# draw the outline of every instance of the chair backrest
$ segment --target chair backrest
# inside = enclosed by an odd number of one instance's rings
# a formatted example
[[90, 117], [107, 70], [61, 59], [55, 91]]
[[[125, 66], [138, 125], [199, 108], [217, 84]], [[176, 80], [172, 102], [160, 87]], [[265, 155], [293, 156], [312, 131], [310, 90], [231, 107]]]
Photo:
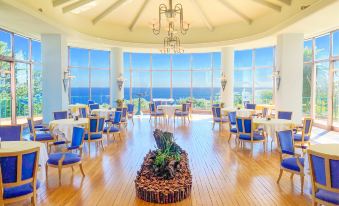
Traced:
[[160, 106], [158, 105], [162, 105], [162, 101], [154, 101], [155, 107]]
[[79, 108], [79, 113], [81, 118], [87, 118], [87, 113], [86, 108]]
[[253, 111], [256, 107], [256, 104], [253, 104], [247, 103], [245, 107], [247, 109], [253, 109]]
[[220, 104], [212, 104], [212, 107], [220, 107]]
[[120, 123], [121, 121], [122, 112], [120, 111], [115, 111], [113, 123], [116, 124]]
[[243, 105], [245, 109], [247, 105], [248, 104], [250, 103], [250, 101], [243, 101]]
[[232, 125], [236, 125], [236, 112], [235, 111], [233, 112], [228, 112], [228, 117], [231, 124]]
[[89, 117], [89, 122], [90, 128], [89, 132], [92, 133], [98, 133], [102, 132], [104, 126], [105, 118], [101, 117], [91, 117], [90, 119]]
[[96, 103], [92, 100], [88, 100], [88, 105], [93, 104], [94, 104]]
[[34, 122], [32, 118], [28, 117], [27, 120], [28, 126], [30, 133], [30, 134], [34, 134], [35, 133]]
[[127, 107], [123, 107], [125, 108], [122, 108], [122, 112], [121, 116], [122, 118], [126, 118], [127, 116], [127, 112], [128, 108]]
[[123, 108], [122, 107], [118, 107], [117, 109], [116, 107], [116, 111], [121, 111], [122, 113]]
[[236, 123], [237, 129], [239, 134], [245, 134], [253, 136], [252, 135], [252, 118], [248, 117], [236, 117]]
[[186, 103], [182, 104], [182, 111], [184, 112], [188, 112], [189, 110], [190, 104]]
[[320, 188], [328, 191], [335, 192], [338, 196], [339, 190], [339, 174], [338, 170], [339, 166], [339, 157], [337, 156], [333, 156], [316, 152], [310, 149], [307, 152], [309, 160], [311, 174], [312, 186], [312, 195], [315, 196], [315, 192]]
[[287, 111], [278, 111], [278, 119], [279, 119], [291, 120], [292, 118], [292, 114], [294, 113]]
[[83, 143], [85, 131], [85, 129], [81, 127], [73, 127], [72, 141], [71, 144], [72, 147], [78, 147], [82, 145]]
[[128, 113], [131, 114], [133, 114], [134, 110], [134, 104], [127, 104]]
[[53, 115], [55, 120], [65, 119], [69, 118], [66, 116], [68, 116], [68, 112], [66, 111], [60, 111], [56, 112], [53, 112]]
[[212, 107], [212, 110], [215, 118], [221, 118], [221, 108], [219, 107]]
[[31, 183], [31, 184], [36, 192], [35, 186], [37, 181], [37, 175], [39, 155], [40, 148], [36, 147], [31, 149], [13, 153], [4, 153], [0, 155], [0, 194], [3, 198], [3, 188], [7, 188], [17, 186], [19, 186]]
[[90, 110], [99, 109], [99, 104], [93, 103], [95, 104], [90, 104], [89, 106]]
[[151, 113], [156, 112], [156, 108], [155, 103], [151, 102], [150, 104], [149, 102], [149, 108]]
[[0, 126], [0, 133], [1, 141], [21, 141], [22, 139], [22, 125], [7, 125], [5, 126]]
[[285, 131], [280, 131], [276, 132], [277, 139], [279, 151], [283, 154], [295, 155], [294, 144], [293, 134], [292, 130], [283, 130]]
[[305, 117], [303, 123], [303, 128], [302, 133], [303, 131], [303, 136], [310, 136], [311, 134], [313, 123], [313, 119], [308, 117]]

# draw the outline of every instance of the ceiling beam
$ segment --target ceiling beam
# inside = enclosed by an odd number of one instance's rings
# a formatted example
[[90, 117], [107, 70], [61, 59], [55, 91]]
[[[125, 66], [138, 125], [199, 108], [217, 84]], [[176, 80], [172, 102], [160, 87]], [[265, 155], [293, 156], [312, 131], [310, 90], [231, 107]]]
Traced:
[[249, 24], [253, 23], [252, 22], [252, 19], [247, 16], [236, 8], [231, 4], [228, 2], [224, 0], [219, 0], [219, 2], [223, 4], [226, 7], [231, 10], [239, 16]]
[[202, 19], [207, 27], [208, 27], [209, 30], [212, 31], [214, 30], [214, 26], [211, 23], [207, 17], [206, 13], [203, 10], [199, 3], [195, 0], [191, 0], [194, 5], [195, 5], [198, 10], [198, 13], [199, 11], [201, 18], [202, 16]]
[[92, 23], [95, 24], [102, 19], [115, 10], [122, 5], [128, 1], [129, 0], [118, 0], [97, 16], [92, 20]]
[[73, 0], [54, 0], [52, 3], [54, 8], [55, 7], [56, 7], [71, 1]]
[[281, 12], [282, 7], [278, 5], [272, 3], [265, 0], [252, 0], [260, 4], [270, 8], [276, 11]]
[[78, 1], [73, 3], [67, 6], [63, 7], [63, 13], [67, 13], [71, 11], [87, 4], [96, 0], [80, 0]]
[[278, 0], [278, 1], [290, 6], [292, 2], [292, 0]]
[[133, 30], [137, 22], [145, 8], [149, 2], [151, 0], [144, 0], [144, 1], [142, 5], [137, 14], [130, 25], [129, 28], [130, 31], [134, 31]]

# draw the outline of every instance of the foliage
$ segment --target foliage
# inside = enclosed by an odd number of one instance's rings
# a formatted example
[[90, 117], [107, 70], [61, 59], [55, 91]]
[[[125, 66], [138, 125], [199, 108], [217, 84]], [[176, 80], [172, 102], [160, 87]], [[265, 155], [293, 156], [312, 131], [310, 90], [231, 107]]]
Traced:
[[116, 101], [117, 107], [122, 108], [124, 105], [124, 99], [117, 99]]

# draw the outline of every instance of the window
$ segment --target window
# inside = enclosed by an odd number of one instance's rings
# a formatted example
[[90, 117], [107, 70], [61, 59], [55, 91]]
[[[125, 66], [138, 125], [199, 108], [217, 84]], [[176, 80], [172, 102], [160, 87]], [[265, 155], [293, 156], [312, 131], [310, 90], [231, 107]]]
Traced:
[[70, 94], [70, 102], [73, 104], [79, 103], [86, 104], [90, 99], [102, 105], [108, 105], [110, 102], [110, 89], [109, 84], [110, 80], [109, 75], [110, 77], [109, 69], [110, 71], [110, 52], [101, 50], [92, 50], [80, 48], [69, 47], [69, 68], [73, 77], [74, 76], [76, 77], [71, 81]]

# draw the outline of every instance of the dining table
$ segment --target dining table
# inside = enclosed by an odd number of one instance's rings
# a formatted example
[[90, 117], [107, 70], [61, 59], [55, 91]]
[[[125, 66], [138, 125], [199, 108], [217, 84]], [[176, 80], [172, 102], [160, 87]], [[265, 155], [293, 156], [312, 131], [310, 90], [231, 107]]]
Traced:
[[157, 110], [162, 110], [167, 118], [172, 118], [174, 117], [175, 111], [179, 109], [179, 111], [182, 107], [182, 105], [158, 105], [157, 108]]
[[227, 107], [225, 108], [221, 108], [222, 113], [226, 116], [230, 112], [236, 112], [236, 116], [243, 117], [249, 117], [255, 114], [256, 112], [256, 110], [252, 109], [239, 109], [231, 107]]
[[105, 119], [109, 119], [110, 115], [114, 113], [117, 110], [114, 108], [110, 108], [112, 109], [106, 108], [98, 108], [100, 109], [95, 109], [91, 110], [91, 115], [95, 115], [100, 117], [104, 117]]
[[86, 112], [87, 111], [89, 110], [88, 105], [84, 104], [70, 104], [69, 106], [68, 104], [68, 108], [72, 115], [79, 114], [79, 109], [82, 108], [86, 108]]
[[256, 106], [256, 110], [260, 110], [261, 111], [265, 108], [270, 109], [268, 110], [272, 110], [275, 109], [275, 105], [271, 104], [257, 104]]
[[55, 135], [58, 135], [58, 137], [62, 137], [64, 139], [68, 141], [71, 141], [72, 139], [73, 127], [78, 126], [86, 128], [88, 128], [89, 120], [88, 118], [80, 118], [77, 120], [76, 121], [73, 117], [72, 119], [66, 119], [54, 120], [49, 123], [49, 128], [51, 132]]
[[11, 153], [15, 153], [35, 148], [39, 147], [38, 148], [40, 149], [39, 158], [39, 164], [41, 167], [39, 176], [39, 180], [44, 181], [46, 176], [45, 169], [45, 163], [47, 162], [48, 158], [48, 154], [46, 146], [46, 144], [40, 142], [34, 141], [2, 141], [0, 144], [1, 144], [0, 153], [0, 155], [5, 155]]

